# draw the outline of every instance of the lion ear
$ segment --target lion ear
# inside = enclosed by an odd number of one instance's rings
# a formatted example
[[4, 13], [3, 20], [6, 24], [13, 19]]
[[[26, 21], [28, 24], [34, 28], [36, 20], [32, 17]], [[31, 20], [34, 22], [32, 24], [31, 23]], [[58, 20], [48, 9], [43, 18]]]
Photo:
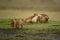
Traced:
[[34, 16], [37, 16], [39, 14], [35, 13], [34, 12]]

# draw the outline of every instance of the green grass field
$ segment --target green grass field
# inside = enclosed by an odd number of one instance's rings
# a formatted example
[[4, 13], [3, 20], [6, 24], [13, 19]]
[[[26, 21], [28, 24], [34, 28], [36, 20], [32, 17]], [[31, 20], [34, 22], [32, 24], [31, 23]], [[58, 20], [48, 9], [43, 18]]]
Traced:
[[[10, 26], [10, 20], [8, 19], [0, 19], [0, 39], [3, 40], [59, 40], [60, 34], [60, 21], [50, 21], [47, 23], [24, 23], [24, 25], [23, 29], [19, 29], [13, 28]], [[58, 39], [54, 37], [56, 37], [57, 35]], [[45, 36], [46, 36], [46, 37], [45, 38]]]
[[[0, 0], [0, 40], [60, 40], [60, 0]], [[35, 13], [40, 13], [47, 14], [49, 17], [49, 22], [47, 23], [24, 23], [23, 28], [24, 29], [20, 29], [12, 28], [10, 24], [10, 19], [13, 18], [17, 18], [18, 19], [23, 18], [24, 19], [28, 17], [29, 16], [33, 15]]]
[[[31, 30], [36, 31], [42, 31], [44, 34], [44, 30], [46, 34], [46, 32], [49, 33], [53, 33], [59, 31], [60, 29], [60, 21], [50, 21], [47, 23], [24, 23], [24, 27], [23, 28], [24, 30], [27, 29], [26, 31], [30, 30], [29, 31], [32, 32]], [[6, 19], [4, 20], [0, 20], [0, 28], [4, 29], [7, 28], [5, 29], [10, 29], [11, 28], [10, 24], [10, 20]], [[4, 26], [5, 26], [5, 27], [4, 28]], [[50, 31], [51, 31], [52, 32], [50, 32]], [[60, 32], [58, 32], [58, 33], [59, 33]]]
[[[4, 10], [0, 10], [0, 40], [60, 40], [60, 17], [59, 19], [60, 15], [60, 12], [50, 11], [45, 11], [31, 10], [22, 10], [24, 9], [20, 10], [21, 9], [17, 10], [8, 9]], [[23, 29], [20, 29], [12, 28], [10, 24], [10, 20], [11, 18], [15, 18], [20, 19], [21, 18], [25, 18], [34, 14], [35, 12], [38, 13], [43, 13], [48, 15], [49, 17], [49, 22], [47, 23], [24, 23], [23, 27], [24, 25]]]

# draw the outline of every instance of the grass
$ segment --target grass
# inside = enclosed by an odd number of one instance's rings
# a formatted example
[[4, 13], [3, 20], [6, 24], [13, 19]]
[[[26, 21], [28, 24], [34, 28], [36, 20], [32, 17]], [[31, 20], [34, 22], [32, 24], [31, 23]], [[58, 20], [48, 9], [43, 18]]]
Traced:
[[[34, 35], [47, 34], [53, 35], [54, 34], [55, 35], [56, 34], [60, 35], [60, 21], [50, 21], [47, 23], [24, 23], [24, 25], [23, 29], [21, 29], [11, 28], [9, 24], [10, 24], [10, 19], [6, 19], [2, 20], [1, 18], [0, 23], [0, 39], [3, 40], [56, 40], [53, 38], [47, 38], [35, 37], [37, 36], [34, 37]], [[31, 36], [32, 34], [33, 37], [29, 37], [29, 34]]]
[[[58, 31], [59, 33], [60, 25], [60, 21], [50, 21], [47, 23], [24, 23], [23, 27], [24, 25], [23, 29], [24, 31], [33, 32], [34, 34], [34, 31], [39, 32], [39, 31], [44, 33], [45, 32], [49, 33], [53, 33]], [[10, 24], [10, 20], [7, 19], [3, 20], [4, 19], [0, 20], [0, 29], [10, 30], [11, 29]], [[5, 26], [5, 27], [4, 28], [4, 26]]]
[[45, 33], [57, 33], [55, 32], [60, 33], [59, 31], [60, 27], [60, 23], [59, 25], [60, 22], [50, 21], [52, 22], [46, 23], [41, 23], [43, 24], [39, 23], [31, 24], [29, 22], [28, 26], [27, 24], [25, 28], [30, 29], [32, 33], [36, 33], [34, 32], [38, 33], [36, 32], [40, 33], [38, 32]]
[[6, 19], [11, 18], [20, 18], [18, 19], [23, 18], [24, 18], [24, 19], [34, 14], [34, 13], [38, 13], [42, 14], [40, 13], [47, 14], [49, 16], [49, 20], [60, 20], [59, 16], [60, 18], [60, 12], [52, 11], [43, 11], [31, 10], [25, 10], [27, 9], [23, 10], [24, 9], [20, 10], [22, 9], [17, 10], [13, 9], [14, 10], [10, 9], [5, 9], [7, 10], [0, 10], [0, 19], [4, 20], [6, 17]]
[[[49, 21], [49, 23], [24, 23], [24, 26], [23, 29], [16, 29], [16, 28], [13, 28], [10, 26], [10, 19], [0, 19], [0, 40], [57, 40], [57, 38], [59, 38], [60, 37], [60, 21]], [[52, 2], [52, 0], [47, 2], [47, 0], [45, 2], [40, 2], [40, 1], [33, 0], [32, 2], [31, 0], [25, 0], [25, 1], [24, 0], [12, 0], [10, 1], [10, 0], [3, 0], [4, 1], [0, 0], [0, 3], [1, 5], [0, 5], [0, 18], [14, 18], [15, 17], [15, 18], [20, 18], [21, 17], [21, 18], [24, 18], [29, 16], [32, 15], [33, 13], [37, 12], [37, 13], [44, 13], [47, 14], [50, 17], [50, 20], [52, 19], [52, 20], [60, 20], [59, 17], [60, 17], [60, 1], [57, 0], [56, 2]], [[43, 35], [44, 35], [44, 36]], [[43, 36], [43, 37], [42, 36]], [[47, 37], [46, 37], [47, 36]]]
[[42, 0], [44, 1], [40, 0], [0, 0], [0, 9], [28, 9], [35, 10], [39, 10], [46, 11], [44, 10], [49, 11], [60, 11], [60, 1], [59, 0], [53, 1], [55, 0]]

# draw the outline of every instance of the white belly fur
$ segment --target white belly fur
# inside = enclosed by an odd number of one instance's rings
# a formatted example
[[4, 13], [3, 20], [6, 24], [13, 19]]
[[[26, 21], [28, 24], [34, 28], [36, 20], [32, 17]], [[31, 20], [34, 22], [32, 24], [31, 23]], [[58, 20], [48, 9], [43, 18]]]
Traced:
[[34, 16], [36, 17], [32, 18], [32, 22], [36, 22], [37, 21], [37, 17], [39, 16]]

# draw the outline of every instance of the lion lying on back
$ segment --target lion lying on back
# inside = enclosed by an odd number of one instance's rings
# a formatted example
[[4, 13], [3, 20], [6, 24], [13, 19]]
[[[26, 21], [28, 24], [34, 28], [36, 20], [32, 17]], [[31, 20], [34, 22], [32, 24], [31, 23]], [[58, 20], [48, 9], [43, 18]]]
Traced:
[[25, 19], [25, 22], [36, 23], [47, 23], [49, 18], [48, 15], [44, 14], [38, 14], [34, 13], [33, 15]]

